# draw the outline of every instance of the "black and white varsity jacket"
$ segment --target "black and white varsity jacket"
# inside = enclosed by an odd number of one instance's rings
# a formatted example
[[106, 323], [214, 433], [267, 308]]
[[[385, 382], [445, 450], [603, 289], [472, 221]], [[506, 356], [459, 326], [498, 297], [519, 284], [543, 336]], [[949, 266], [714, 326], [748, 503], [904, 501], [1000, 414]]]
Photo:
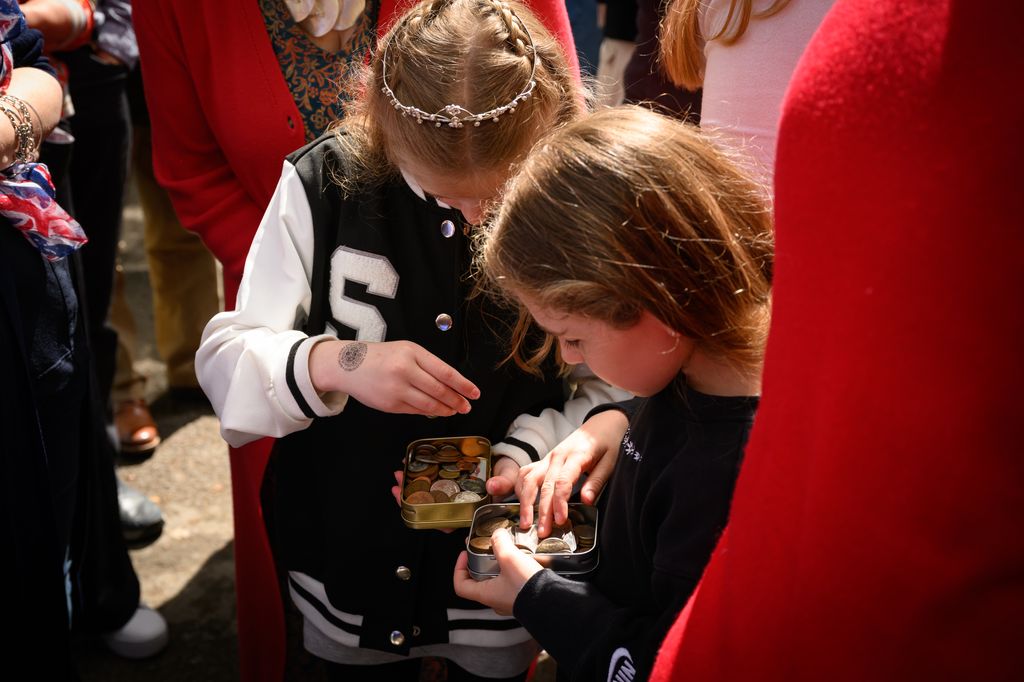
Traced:
[[[465, 531], [450, 533], [406, 528], [390, 491], [408, 442], [425, 437], [483, 435], [496, 444], [492, 450], [524, 464], [543, 455], [574, 430], [594, 405], [623, 399], [624, 394], [591, 376], [579, 376], [571, 400], [552, 366], [541, 380], [499, 361], [506, 355], [510, 317], [482, 297], [468, 298], [470, 250], [460, 213], [427, 197], [408, 181], [400, 178], [345, 199], [330, 175], [347, 167], [334, 137], [327, 135], [290, 155], [248, 256], [235, 310], [216, 315], [206, 328], [196, 362], [198, 378], [220, 417], [223, 437], [236, 446], [262, 436], [278, 436], [271, 464], [272, 531], [275, 555], [288, 571], [292, 599], [311, 625], [336, 643], [404, 655], [417, 647], [444, 643], [501, 648], [530, 639], [519, 623], [453, 595], [452, 576], [455, 559], [464, 546]], [[317, 395], [309, 377], [308, 356], [315, 342], [334, 337], [372, 342], [401, 339], [416, 342], [461, 372], [482, 390], [469, 414], [437, 419], [377, 412], [342, 394]]]

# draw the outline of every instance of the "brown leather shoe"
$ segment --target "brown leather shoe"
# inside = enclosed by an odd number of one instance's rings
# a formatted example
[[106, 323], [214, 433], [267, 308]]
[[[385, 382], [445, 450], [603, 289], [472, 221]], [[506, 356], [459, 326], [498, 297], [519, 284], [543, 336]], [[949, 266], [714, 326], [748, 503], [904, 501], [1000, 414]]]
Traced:
[[155, 422], [144, 399], [123, 400], [118, 406], [114, 416], [114, 423], [120, 443], [121, 452], [135, 455], [152, 452], [161, 441]]

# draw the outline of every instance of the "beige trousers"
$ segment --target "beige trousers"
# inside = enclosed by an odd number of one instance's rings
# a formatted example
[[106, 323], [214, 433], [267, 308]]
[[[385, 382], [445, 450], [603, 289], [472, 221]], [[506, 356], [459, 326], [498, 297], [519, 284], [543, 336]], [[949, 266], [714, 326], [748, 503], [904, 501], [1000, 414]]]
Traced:
[[[168, 386], [173, 389], [198, 387], [194, 366], [194, 356], [200, 342], [202, 331], [209, 319], [220, 310], [219, 280], [215, 260], [196, 235], [185, 230], [178, 220], [166, 192], [157, 184], [152, 171], [152, 157], [149, 127], [137, 126], [134, 133], [132, 156], [132, 169], [143, 215], [145, 247], [149, 270], [157, 352], [166, 364]], [[116, 272], [110, 322], [118, 332], [119, 344], [114, 390], [114, 400], [140, 396], [144, 381], [132, 367], [137, 345], [135, 323], [124, 297], [123, 273]]]

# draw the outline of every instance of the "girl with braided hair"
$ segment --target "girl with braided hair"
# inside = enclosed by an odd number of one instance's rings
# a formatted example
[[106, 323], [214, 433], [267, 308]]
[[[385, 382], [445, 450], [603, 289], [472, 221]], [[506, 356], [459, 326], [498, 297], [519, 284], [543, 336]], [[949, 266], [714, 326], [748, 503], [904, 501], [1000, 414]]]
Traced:
[[347, 679], [417, 679], [422, 657], [446, 658], [449, 679], [521, 679], [539, 648], [517, 622], [455, 595], [450, 576], [466, 533], [407, 529], [388, 491], [409, 442], [422, 438], [473, 434], [489, 438], [495, 458], [490, 494], [510, 492], [519, 467], [546, 455], [568, 435], [570, 446], [592, 460], [616, 450], [626, 424], [622, 414], [601, 415], [581, 426], [592, 407], [624, 396], [586, 372], [576, 372], [570, 399], [564, 375], [552, 360], [534, 375], [504, 361], [515, 315], [473, 295], [470, 236], [516, 164], [544, 131], [578, 117], [586, 100], [559, 44], [524, 5], [498, 0], [438, 0], [417, 4], [382, 37], [354, 91], [359, 92], [336, 129], [290, 155], [247, 258], [235, 310], [217, 315], [207, 326], [196, 361], [198, 378], [220, 417], [223, 436], [235, 447], [265, 435], [277, 437], [263, 492], [275, 557], [303, 623], [305, 649], [327, 662], [331, 676]]

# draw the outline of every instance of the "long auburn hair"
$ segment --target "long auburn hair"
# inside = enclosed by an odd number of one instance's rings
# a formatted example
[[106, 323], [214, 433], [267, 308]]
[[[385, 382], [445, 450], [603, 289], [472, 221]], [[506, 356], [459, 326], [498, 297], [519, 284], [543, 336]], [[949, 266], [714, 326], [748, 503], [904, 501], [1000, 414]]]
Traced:
[[[334, 179], [348, 192], [394, 176], [403, 161], [450, 175], [454, 170], [469, 173], [503, 171], [523, 156], [545, 129], [580, 115], [585, 99], [579, 80], [570, 71], [559, 43], [525, 5], [513, 0], [426, 0], [411, 7], [380, 40], [367, 66], [357, 71], [350, 91], [360, 93], [347, 105], [345, 118], [334, 127], [341, 146], [349, 151], [354, 166]], [[458, 128], [418, 122], [396, 110], [382, 90], [384, 59], [387, 55], [387, 83], [401, 103], [434, 113], [453, 103], [473, 112], [485, 112], [508, 103], [527, 87], [533, 66], [534, 49], [538, 57], [533, 94], [497, 122], [488, 120]]]
[[659, 58], [666, 73], [675, 85], [694, 91], [703, 85], [705, 64], [704, 47], [706, 42], [717, 40], [727, 45], [736, 43], [745, 33], [752, 18], [762, 19], [772, 16], [783, 10], [790, 0], [772, 0], [769, 5], [759, 12], [753, 12], [753, 0], [731, 0], [726, 17], [720, 29], [713, 35], [703, 37], [700, 25], [701, 8], [707, 4], [709, 0], [670, 0], [660, 27], [659, 36]]
[[515, 297], [523, 294], [546, 308], [583, 315], [623, 329], [635, 324], [645, 310], [674, 330], [694, 340], [703, 351], [746, 373], [760, 372], [769, 319], [773, 245], [772, 216], [761, 186], [748, 179], [726, 155], [695, 127], [639, 107], [606, 109], [558, 129], [537, 144], [506, 188], [504, 199], [478, 244], [478, 264], [486, 291], [520, 310], [509, 356], [525, 369], [533, 371], [556, 344], [548, 334], [540, 344], [530, 343], [532, 319]]

